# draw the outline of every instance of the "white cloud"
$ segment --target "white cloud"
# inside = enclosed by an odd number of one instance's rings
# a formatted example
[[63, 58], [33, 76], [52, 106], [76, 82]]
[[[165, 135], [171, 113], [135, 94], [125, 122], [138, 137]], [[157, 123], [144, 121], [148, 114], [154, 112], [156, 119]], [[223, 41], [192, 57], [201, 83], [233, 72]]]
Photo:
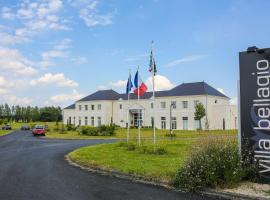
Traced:
[[51, 59], [58, 58], [62, 58], [67, 57], [67, 52], [65, 52], [57, 50], [52, 50], [50, 51], [44, 52], [42, 53], [42, 57], [44, 61], [47, 61]]
[[64, 38], [64, 39], [55, 45], [52, 50], [46, 51], [41, 54], [42, 59], [43, 60], [39, 62], [39, 66], [45, 68], [55, 65], [53, 61], [53, 59], [62, 58], [66, 58], [69, 54], [70, 53], [66, 50], [70, 47], [72, 40], [68, 38]]
[[80, 93], [76, 90], [75, 89], [71, 92], [73, 93], [68, 94], [62, 93], [64, 94], [60, 94], [50, 97], [50, 100], [52, 103], [61, 104], [72, 102], [76, 101], [80, 99], [85, 95], [81, 93]]
[[111, 82], [110, 81], [109, 86], [116, 88], [122, 88], [126, 87], [127, 81], [125, 80], [119, 80], [115, 82]]
[[65, 38], [53, 47], [55, 48], [53, 49], [58, 50], [65, 50], [69, 48], [70, 48], [72, 41], [70, 38]]
[[63, 5], [62, 0], [39, 0], [35, 2], [30, 1], [26, 1], [16, 6], [17, 10], [5, 7], [1, 11], [2, 18], [11, 20], [15, 19], [19, 19], [18, 27], [15, 31], [15, 36], [20, 37], [26, 37], [28, 38], [36, 34], [41, 31], [56, 30], [71, 30], [66, 24], [66, 20], [60, 18], [59, 13]]
[[96, 88], [99, 90], [111, 89], [118, 90], [124, 90], [124, 89], [126, 86], [127, 80], [118, 80], [114, 82], [109, 82], [108, 84], [104, 85], [100, 85]]
[[74, 63], [79, 65], [84, 64], [88, 62], [87, 58], [79, 56], [77, 57], [75, 57], [71, 59], [72, 63], [73, 61]]
[[224, 89], [220, 88], [217, 88], [218, 91], [225, 95], [227, 94], [225, 92]]
[[14, 83], [11, 82], [6, 79], [5, 77], [1, 76], [0, 77], [0, 88], [9, 88], [14, 87]]
[[10, 94], [5, 94], [7, 95], [2, 95], [1, 94], [0, 99], [2, 102], [6, 102], [10, 105], [30, 105], [33, 101], [32, 99], [25, 97], [17, 97], [16, 95]]
[[170, 67], [171, 67], [179, 65], [185, 63], [196, 61], [201, 59], [205, 57], [207, 57], [207, 55], [191, 55], [193, 56], [188, 56], [183, 58], [177, 59], [173, 61], [172, 61], [165, 66]]
[[[171, 89], [176, 86], [166, 77], [161, 75], [156, 75], [155, 78], [155, 90], [158, 91], [167, 90]], [[152, 90], [152, 77], [148, 77], [150, 78], [147, 78], [146, 82], [145, 82], [148, 88], [148, 90]]]
[[5, 48], [0, 48], [0, 70], [3, 72], [8, 72], [14, 74], [29, 76], [37, 74], [37, 70], [31, 66], [34, 64], [33, 63], [23, 56], [19, 51], [15, 49]]
[[12, 20], [16, 17], [15, 16], [12, 12], [10, 8], [6, 7], [3, 7], [1, 11], [1, 14], [2, 18]]
[[92, 27], [100, 25], [104, 25], [103, 26], [112, 24], [113, 15], [112, 13], [100, 14], [98, 11], [97, 7], [99, 3], [99, 1], [97, 0], [70, 0], [69, 3], [74, 7], [80, 8], [79, 9], [79, 16], [85, 23], [88, 27]]
[[59, 87], [66, 87], [73, 88], [78, 87], [78, 83], [70, 79], [66, 78], [64, 74], [62, 73], [53, 74], [51, 73], [47, 73], [37, 79], [31, 80], [30, 83], [31, 86], [43, 85], [44, 86], [53, 84]]

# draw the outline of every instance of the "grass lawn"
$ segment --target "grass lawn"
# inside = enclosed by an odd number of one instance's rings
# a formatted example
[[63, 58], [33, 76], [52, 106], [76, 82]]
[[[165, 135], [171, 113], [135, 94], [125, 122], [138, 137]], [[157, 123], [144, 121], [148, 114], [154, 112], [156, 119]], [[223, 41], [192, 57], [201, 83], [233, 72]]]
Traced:
[[2, 136], [8, 134], [12, 132], [12, 130], [0, 130], [0, 136]]
[[[54, 132], [53, 127], [55, 127], [55, 123], [50, 126], [49, 124], [50, 130], [50, 131], [46, 133], [47, 138], [68, 139], [116, 139], [114, 138], [125, 140], [127, 136], [127, 130], [125, 129], [120, 128], [116, 129], [116, 134], [113, 136], [91, 136], [81, 135], [76, 131], [66, 131], [62, 134], [61, 131], [55, 131]], [[236, 130], [225, 131], [221, 130], [209, 131], [190, 131], [180, 130], [178, 131], [174, 131], [175, 137], [174, 135], [173, 139], [184, 139], [189, 138], [189, 139], [193, 138], [196, 139], [202, 137], [225, 137], [230, 136], [234, 137], [238, 134]], [[153, 138], [153, 130], [151, 129], [142, 129], [141, 132], [141, 139], [144, 140], [152, 140]], [[163, 139], [169, 140], [170, 138], [168, 135], [169, 131], [167, 130], [156, 130], [156, 136], [157, 140], [165, 140]], [[138, 130], [136, 129], [130, 129], [130, 140], [136, 141], [138, 137]], [[59, 127], [61, 128], [60, 124]]]
[[155, 180], [164, 181], [168, 182], [172, 180], [178, 168], [183, 164], [188, 153], [191, 147], [193, 142], [189, 141], [174, 141], [163, 144], [168, 152], [167, 154], [163, 155], [146, 154], [140, 153], [140, 150], [129, 151], [124, 147], [119, 145], [120, 143], [109, 144], [105, 144], [94, 146], [84, 147], [76, 150], [70, 153], [69, 156], [72, 160], [80, 164], [88, 166], [97, 167], [108, 170], [114, 170], [139, 176], [143, 176], [150, 180]]
[[[171, 182], [180, 166], [184, 163], [188, 155], [194, 146], [203, 145], [205, 140], [209, 140], [209, 136], [216, 136], [212, 139], [216, 140], [217, 135], [219, 139], [236, 138], [236, 132], [231, 131], [227, 132], [223, 131], [211, 131], [205, 132], [187, 131], [179, 132], [174, 140], [158, 140], [157, 147], [165, 149], [167, 153], [163, 155], [152, 154], [146, 153], [142, 153], [142, 147], [138, 148], [137, 146], [135, 150], [127, 150], [127, 147], [120, 145], [123, 143], [105, 144], [80, 148], [70, 153], [69, 156], [74, 162], [84, 165], [109, 170], [114, 170], [139, 176], [142, 176], [149, 180], [155, 180]], [[152, 142], [148, 140], [142, 140], [142, 146], [146, 146], [149, 148], [153, 148]], [[146, 131], [142, 131], [142, 135], [151, 137], [151, 132]], [[159, 130], [158, 135], [159, 139], [166, 134]], [[120, 134], [124, 135], [124, 130], [120, 130]]]
[[46, 133], [46, 137], [48, 138], [55, 139], [116, 139], [116, 136], [90, 136], [78, 134], [80, 133], [76, 131], [66, 131], [62, 133], [60, 132], [62, 131], [50, 131]]

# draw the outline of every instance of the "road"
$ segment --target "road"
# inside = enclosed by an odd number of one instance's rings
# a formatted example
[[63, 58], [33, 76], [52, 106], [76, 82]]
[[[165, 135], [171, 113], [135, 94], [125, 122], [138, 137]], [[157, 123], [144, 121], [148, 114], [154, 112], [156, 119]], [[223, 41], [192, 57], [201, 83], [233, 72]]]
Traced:
[[92, 145], [112, 141], [96, 140], [55, 140], [38, 137], [33, 137], [30, 132], [16, 131], [8, 135], [0, 137], [0, 199], [5, 200], [95, 200], [99, 199], [106, 200], [135, 200], [160, 199], [165, 200], [176, 199], [181, 200], [194, 199], [212, 199], [196, 195], [179, 193], [171, 191], [161, 187], [132, 182], [130, 181], [88, 172], [70, 165], [64, 160], [64, 156], [71, 151], [81, 146]]

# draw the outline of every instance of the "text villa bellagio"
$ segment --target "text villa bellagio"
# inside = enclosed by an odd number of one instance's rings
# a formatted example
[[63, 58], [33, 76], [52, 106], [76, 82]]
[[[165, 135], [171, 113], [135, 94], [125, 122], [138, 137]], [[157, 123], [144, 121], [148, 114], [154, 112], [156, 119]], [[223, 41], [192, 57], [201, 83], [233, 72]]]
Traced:
[[[260, 118], [259, 119], [257, 123], [253, 129], [255, 129], [254, 133], [260, 133], [260, 131], [270, 131], [270, 92], [269, 88], [270, 84], [269, 63], [269, 60], [259, 60], [256, 65], [257, 71], [256, 73], [252, 73], [252, 75], [256, 76], [257, 82], [257, 96], [258, 98], [253, 100], [253, 108], [257, 111], [256, 115]], [[264, 139], [260, 139], [256, 145], [258, 150], [254, 151], [254, 155], [255, 159], [259, 161], [259, 164], [262, 170], [259, 172], [262, 173], [270, 172], [270, 140], [265, 138]]]

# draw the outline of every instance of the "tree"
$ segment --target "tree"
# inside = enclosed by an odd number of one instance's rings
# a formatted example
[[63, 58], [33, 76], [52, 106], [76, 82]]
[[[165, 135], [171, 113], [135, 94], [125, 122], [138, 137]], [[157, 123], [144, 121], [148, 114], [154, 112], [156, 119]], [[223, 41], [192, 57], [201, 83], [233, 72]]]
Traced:
[[203, 104], [201, 103], [199, 103], [195, 105], [195, 113], [194, 113], [196, 121], [197, 120], [199, 120], [199, 128], [201, 131], [202, 127], [201, 124], [201, 120], [206, 114], [206, 112]]

